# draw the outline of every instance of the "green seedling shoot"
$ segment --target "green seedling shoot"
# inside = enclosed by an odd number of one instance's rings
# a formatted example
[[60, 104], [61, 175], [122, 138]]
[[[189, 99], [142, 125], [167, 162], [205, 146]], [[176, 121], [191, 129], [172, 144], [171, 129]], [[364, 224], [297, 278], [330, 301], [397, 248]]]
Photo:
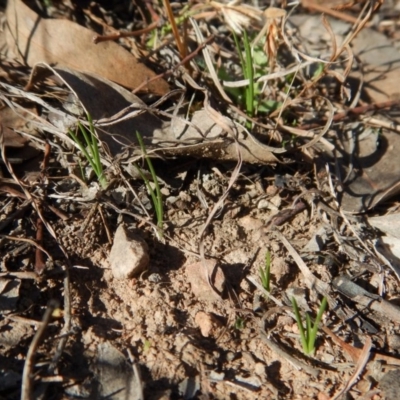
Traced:
[[99, 149], [99, 142], [95, 130], [91, 116], [87, 113], [87, 118], [89, 125], [89, 130], [80, 122], [78, 122], [78, 127], [84, 139], [84, 143], [79, 139], [78, 135], [74, 133], [71, 129], [68, 129], [69, 134], [78, 147], [84, 155], [86, 159], [89, 163], [97, 177], [100, 184], [103, 189], [107, 188], [108, 183], [104, 175], [103, 167], [101, 161]]
[[300, 336], [304, 354], [308, 355], [312, 355], [315, 351], [315, 343], [317, 335], [319, 325], [321, 321], [322, 317], [327, 305], [327, 299], [325, 296], [322, 301], [316, 318], [314, 323], [312, 323], [311, 318], [307, 312], [305, 318], [305, 328], [304, 328], [302, 320], [298, 306], [296, 301], [294, 297], [292, 297], [292, 304], [300, 334]]
[[270, 275], [271, 255], [269, 249], [266, 253], [265, 259], [265, 263], [264, 268], [260, 267], [260, 277], [263, 288], [267, 291], [270, 292]]
[[145, 175], [142, 170], [138, 165], [134, 164], [145, 184], [147, 189], [150, 194], [155, 212], [156, 216], [158, 231], [161, 239], [163, 235], [163, 200], [161, 191], [159, 185], [157, 175], [154, 168], [150, 158], [147, 153], [143, 140], [139, 132], [136, 132], [137, 138], [151, 175], [154, 185], [154, 190], [149, 180]]
[[[254, 69], [251, 45], [248, 38], [246, 30], [243, 33], [243, 41], [245, 52], [245, 57], [243, 57], [239, 41], [236, 34], [233, 32], [235, 42], [241, 63], [244, 78], [249, 80], [249, 84], [245, 88], [245, 94], [244, 92], [246, 112], [248, 116], [252, 118], [254, 115], [255, 93], [254, 82]], [[251, 128], [252, 123], [247, 123], [247, 128]]]

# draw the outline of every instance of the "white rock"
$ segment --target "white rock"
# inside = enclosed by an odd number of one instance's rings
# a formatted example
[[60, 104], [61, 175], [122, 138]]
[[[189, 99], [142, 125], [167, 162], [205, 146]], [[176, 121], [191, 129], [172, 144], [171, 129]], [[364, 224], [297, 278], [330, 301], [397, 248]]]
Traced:
[[148, 247], [145, 241], [139, 237], [131, 233], [126, 231], [123, 225], [120, 225], [115, 233], [113, 246], [109, 255], [109, 260], [113, 276], [117, 279], [129, 279], [146, 269], [149, 262]]

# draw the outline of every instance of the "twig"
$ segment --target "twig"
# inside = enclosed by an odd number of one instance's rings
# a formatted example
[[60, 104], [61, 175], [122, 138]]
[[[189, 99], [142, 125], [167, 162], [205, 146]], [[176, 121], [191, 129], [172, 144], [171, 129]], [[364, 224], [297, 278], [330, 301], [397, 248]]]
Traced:
[[[310, 10], [318, 11], [331, 16], [342, 20], [351, 23], [355, 23], [357, 22], [357, 18], [347, 14], [318, 3], [314, 0], [302, 0], [301, 3], [302, 7], [307, 8]], [[366, 26], [368, 27], [372, 25], [369, 22]]]
[[196, 56], [202, 49], [204, 49], [207, 44], [214, 40], [214, 35], [211, 35], [202, 43], [191, 53], [170, 69], [160, 74], [155, 76], [152, 78], [144, 82], [131, 92], [134, 94], [141, 90], [142, 89], [150, 83], [154, 81], [168, 76], [181, 66], [185, 64], [190, 60]]
[[266, 223], [264, 229], [268, 229], [272, 227], [273, 226], [280, 226], [282, 225], [291, 219], [296, 215], [301, 212], [307, 208], [305, 203], [301, 201], [298, 201], [297, 203], [293, 205], [293, 207], [285, 209], [280, 211], [276, 214], [270, 217], [268, 221]]
[[149, 32], [158, 27], [158, 21], [154, 22], [153, 22], [145, 28], [139, 30], [128, 32], [120, 32], [120, 31], [116, 33], [108, 35], [97, 35], [93, 37], [93, 43], [96, 44], [107, 41], [116, 40], [120, 38], [132, 37], [141, 35]]
[[[2, 159], [10, 174], [15, 181], [22, 189], [27, 199], [31, 201], [33, 207], [42, 221], [47, 230], [57, 243], [64, 256], [67, 264], [63, 266], [65, 274], [64, 283], [64, 326], [62, 330], [63, 335], [58, 344], [56, 354], [50, 367], [54, 369], [56, 364], [61, 356], [63, 350], [67, 341], [67, 334], [70, 330], [71, 326], [71, 301], [69, 271], [71, 266], [68, 253], [62, 244], [57, 240], [57, 236], [53, 228], [44, 217], [41, 209], [36, 198], [35, 199], [16, 175], [9, 160], [7, 159], [4, 142], [4, 136], [2, 127], [0, 124], [0, 147]], [[51, 260], [52, 258], [50, 254], [46, 253]], [[25, 239], [19, 238], [20, 241]], [[34, 245], [39, 246], [36, 242]]]
[[42, 252], [46, 254], [49, 258], [49, 259], [53, 261], [53, 259], [51, 256], [42, 246], [32, 239], [26, 238], [0, 234], [0, 238], [4, 238], [9, 240], [25, 242], [26, 243], [28, 243], [38, 249]]
[[136, 391], [135, 395], [135, 399], [138, 400], [144, 400], [142, 375], [139, 367], [139, 363], [136, 361], [129, 348], [127, 348], [127, 352], [131, 363], [132, 365], [132, 371], [134, 376], [133, 379], [135, 383], [134, 386]]
[[63, 311], [64, 315], [64, 326], [62, 330], [60, 335], [61, 337], [59, 342], [54, 356], [48, 369], [49, 373], [53, 373], [60, 358], [68, 339], [71, 328], [71, 322], [72, 318], [71, 313], [71, 302], [70, 279], [69, 270], [70, 266], [69, 264], [69, 260], [67, 259], [68, 264], [63, 266], [64, 271], [65, 275], [64, 280], [64, 307]]
[[[346, 119], [344, 118], [355, 116], [353, 117], [363, 116], [370, 111], [376, 111], [392, 107], [400, 104], [400, 100], [398, 99], [396, 100], [387, 101], [379, 103], [375, 103], [363, 106], [359, 106], [345, 111], [337, 114], [332, 117], [332, 122], [336, 122]], [[297, 128], [304, 130], [309, 130], [321, 127], [321, 124], [317, 123], [312, 123], [306, 124]], [[323, 119], [323, 122], [326, 122], [326, 119]]]
[[400, 323], [400, 308], [393, 304], [385, 300], [380, 296], [369, 292], [350, 280], [350, 278], [345, 275], [341, 275], [333, 279], [333, 285], [335, 289], [354, 302], [366, 308], [373, 310], [380, 316], [384, 316], [396, 324]]
[[42, 322], [37, 331], [29, 347], [25, 362], [22, 377], [21, 400], [29, 400], [33, 399], [33, 384], [32, 380], [33, 376], [34, 359], [35, 359], [36, 352], [43, 338], [46, 329], [50, 321], [51, 316], [55, 308], [59, 306], [57, 300], [51, 300], [48, 304], [46, 311], [43, 317]]
[[356, 368], [352, 376], [347, 383], [343, 389], [338, 392], [335, 396], [331, 398], [331, 400], [335, 400], [345, 393], [350, 390], [350, 389], [355, 383], [355, 382], [361, 373], [369, 359], [372, 346], [372, 341], [370, 337], [366, 337], [366, 341], [361, 354], [358, 361]]
[[318, 370], [298, 360], [292, 356], [282, 349], [279, 345], [269, 338], [265, 332], [260, 328], [260, 337], [263, 342], [269, 346], [271, 350], [272, 350], [287, 361], [294, 366], [297, 370], [302, 369], [306, 372], [316, 377], [318, 376], [319, 372]]
[[[37, 248], [36, 246], [35, 253], [35, 263], [34, 268], [35, 272], [39, 275], [44, 271], [46, 264], [43, 253], [38, 246]], [[40, 217], [37, 217], [36, 222], [36, 241], [40, 247], [42, 247], [43, 241], [43, 234], [44, 232], [43, 227], [43, 223]]]
[[[41, 165], [40, 181], [43, 185], [46, 179], [46, 173], [48, 166], [51, 150], [50, 144], [46, 141], [44, 152], [43, 161]], [[43, 253], [38, 246], [36, 247], [35, 254], [35, 264], [34, 268], [36, 273], [39, 275], [43, 272], [46, 266], [46, 262], [45, 262]], [[43, 221], [39, 215], [36, 221], [36, 229], [37, 227], [36, 236], [36, 242], [41, 246], [43, 245], [43, 241], [44, 229]], [[42, 214], [43, 208], [42, 201], [39, 202], [38, 206]]]
[[337, 303], [333, 297], [329, 295], [330, 287], [328, 283], [324, 282], [315, 276], [305, 263], [300, 256], [289, 242], [283, 235], [282, 233], [275, 229], [273, 232], [279, 240], [283, 243], [287, 250], [290, 255], [291, 255], [304, 276], [306, 285], [311, 289], [316, 289], [321, 295], [326, 296], [331, 307], [331, 308], [335, 308]]

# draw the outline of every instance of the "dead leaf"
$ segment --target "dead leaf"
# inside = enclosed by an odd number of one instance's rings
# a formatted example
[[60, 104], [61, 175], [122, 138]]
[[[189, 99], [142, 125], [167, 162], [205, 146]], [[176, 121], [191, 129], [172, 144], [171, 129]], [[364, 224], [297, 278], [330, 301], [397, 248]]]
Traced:
[[[43, 19], [34, 12], [20, 0], [9, 0], [6, 9], [7, 27], [7, 41], [10, 51], [19, 59], [31, 66], [39, 62], [45, 62], [51, 64], [64, 65], [76, 70], [90, 72], [102, 76], [127, 88], [134, 89], [144, 82], [155, 77], [155, 73], [137, 61], [133, 55], [116, 43], [112, 42], [93, 43], [94, 32], [71, 21], [60, 19]], [[148, 90], [152, 93], [158, 95], [165, 95], [169, 90], [168, 84], [162, 78], [148, 83]]]
[[5, 107], [0, 110], [0, 122], [3, 128], [4, 142], [5, 147], [23, 148], [28, 140], [20, 135], [13, 130], [18, 129], [22, 127], [26, 122], [10, 108]]
[[400, 52], [390, 41], [385, 34], [369, 28], [360, 32], [357, 37], [353, 39], [352, 44], [354, 53], [358, 56], [363, 64], [364, 77], [365, 85], [364, 89], [373, 102], [377, 103], [393, 99], [398, 99], [400, 96], [400, 89], [398, 84], [398, 80], [400, 72]]
[[389, 214], [380, 216], [370, 217], [368, 219], [368, 223], [375, 228], [379, 229], [380, 231], [389, 236], [392, 236], [397, 239], [400, 239], [400, 213], [395, 213], [393, 214]]
[[[398, 133], [384, 130], [382, 134], [378, 135], [372, 131], [368, 134], [364, 134], [362, 138], [356, 137], [352, 137], [347, 140], [342, 140], [340, 144], [341, 148], [342, 157], [338, 159], [338, 164], [341, 170], [342, 179], [345, 178], [345, 188], [344, 192], [338, 195], [342, 207], [346, 212], [357, 213], [364, 212], [374, 207], [379, 203], [392, 196], [400, 192], [400, 165], [397, 158], [400, 150], [400, 138]], [[351, 144], [353, 140], [356, 144]]]
[[[108, 80], [88, 73], [83, 73], [64, 67], [55, 68], [40, 62], [34, 67], [30, 81], [30, 85], [50, 75], [56, 75], [68, 86], [96, 122], [98, 135], [109, 147], [111, 154], [115, 155], [121, 152], [125, 147], [137, 148], [136, 130], [142, 135], [147, 151], [157, 150], [165, 155], [179, 155], [222, 160], [237, 160], [237, 146], [234, 139], [226, 135], [223, 129], [215, 123], [208, 111], [204, 109], [194, 113], [191, 120], [178, 116], [172, 117], [170, 122], [163, 121], [155, 115], [156, 109], [149, 110], [145, 103], [132, 93], [127, 90]], [[277, 163], [277, 158], [262, 145], [241, 132], [238, 139], [243, 161], [254, 163]], [[53, 125], [57, 126], [59, 130], [66, 131], [67, 127], [62, 127], [52, 120]], [[66, 115], [64, 119], [68, 121], [71, 117]], [[60, 110], [58, 118], [62, 118]], [[117, 113], [120, 118], [114, 118]], [[40, 104], [45, 107], [44, 103]]]
[[[14, 164], [19, 164], [38, 155], [39, 153], [38, 149], [31, 145], [28, 139], [15, 131], [22, 130], [26, 133], [35, 134], [32, 128], [26, 126], [29, 115], [27, 111], [20, 110], [18, 114], [12, 109], [4, 106], [0, 111], [0, 121], [1, 131], [3, 135], [4, 145], [7, 149], [7, 156], [10, 162]], [[30, 110], [30, 112], [35, 112], [34, 110]]]

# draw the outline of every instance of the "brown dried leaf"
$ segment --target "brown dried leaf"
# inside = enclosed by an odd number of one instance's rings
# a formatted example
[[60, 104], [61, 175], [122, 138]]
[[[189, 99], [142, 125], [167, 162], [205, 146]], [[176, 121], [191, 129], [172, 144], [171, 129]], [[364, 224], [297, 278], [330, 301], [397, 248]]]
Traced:
[[3, 127], [4, 143], [6, 147], [22, 148], [26, 144], [28, 140], [19, 134], [14, 131], [14, 129], [18, 129], [24, 126], [25, 122], [20, 115], [16, 114], [12, 109], [5, 107], [0, 110], [0, 122]]
[[[32, 72], [29, 84], [31, 86], [51, 75], [55, 75], [68, 87], [82, 106], [93, 118], [100, 140], [106, 144], [112, 155], [117, 155], [127, 147], [135, 148], [137, 145], [136, 130], [142, 135], [146, 148], [150, 152], [156, 151], [169, 156], [186, 156], [224, 160], [238, 160], [238, 147], [240, 147], [240, 156], [244, 162], [255, 163], [274, 163], [279, 162], [269, 147], [262, 144], [244, 132], [240, 131], [238, 137], [233, 138], [223, 130], [232, 128], [232, 121], [225, 119], [220, 120], [219, 116], [213, 115], [210, 107], [195, 112], [190, 121], [178, 115], [170, 115], [163, 113], [164, 119], [169, 116], [171, 121], [162, 120], [156, 116], [157, 111], [154, 107], [149, 107], [131, 92], [108, 80], [89, 73], [82, 73], [66, 67], [52, 67], [43, 63], [38, 63]], [[50, 121], [40, 120], [37, 124], [41, 130], [45, 130], [57, 135], [64, 140], [68, 138], [65, 134], [66, 130], [76, 119], [68, 113], [55, 109], [33, 93], [27, 92], [6, 84], [2, 84], [4, 88], [14, 95], [26, 97], [50, 111], [49, 115]], [[6, 98], [0, 91], [0, 99]]]
[[[51, 64], [63, 65], [76, 70], [89, 72], [97, 74], [128, 88], [134, 89], [145, 81], [154, 77], [155, 73], [139, 62], [126, 50], [114, 42], [103, 42], [96, 45], [93, 41], [94, 32], [68, 20], [61, 20], [43, 19], [30, 9], [21, 0], [9, 0], [6, 11], [7, 25], [7, 41], [10, 51], [19, 59], [31, 66], [39, 62], [45, 62]], [[149, 83], [147, 90], [157, 95], [165, 95], [169, 90], [168, 84], [162, 78]]]

